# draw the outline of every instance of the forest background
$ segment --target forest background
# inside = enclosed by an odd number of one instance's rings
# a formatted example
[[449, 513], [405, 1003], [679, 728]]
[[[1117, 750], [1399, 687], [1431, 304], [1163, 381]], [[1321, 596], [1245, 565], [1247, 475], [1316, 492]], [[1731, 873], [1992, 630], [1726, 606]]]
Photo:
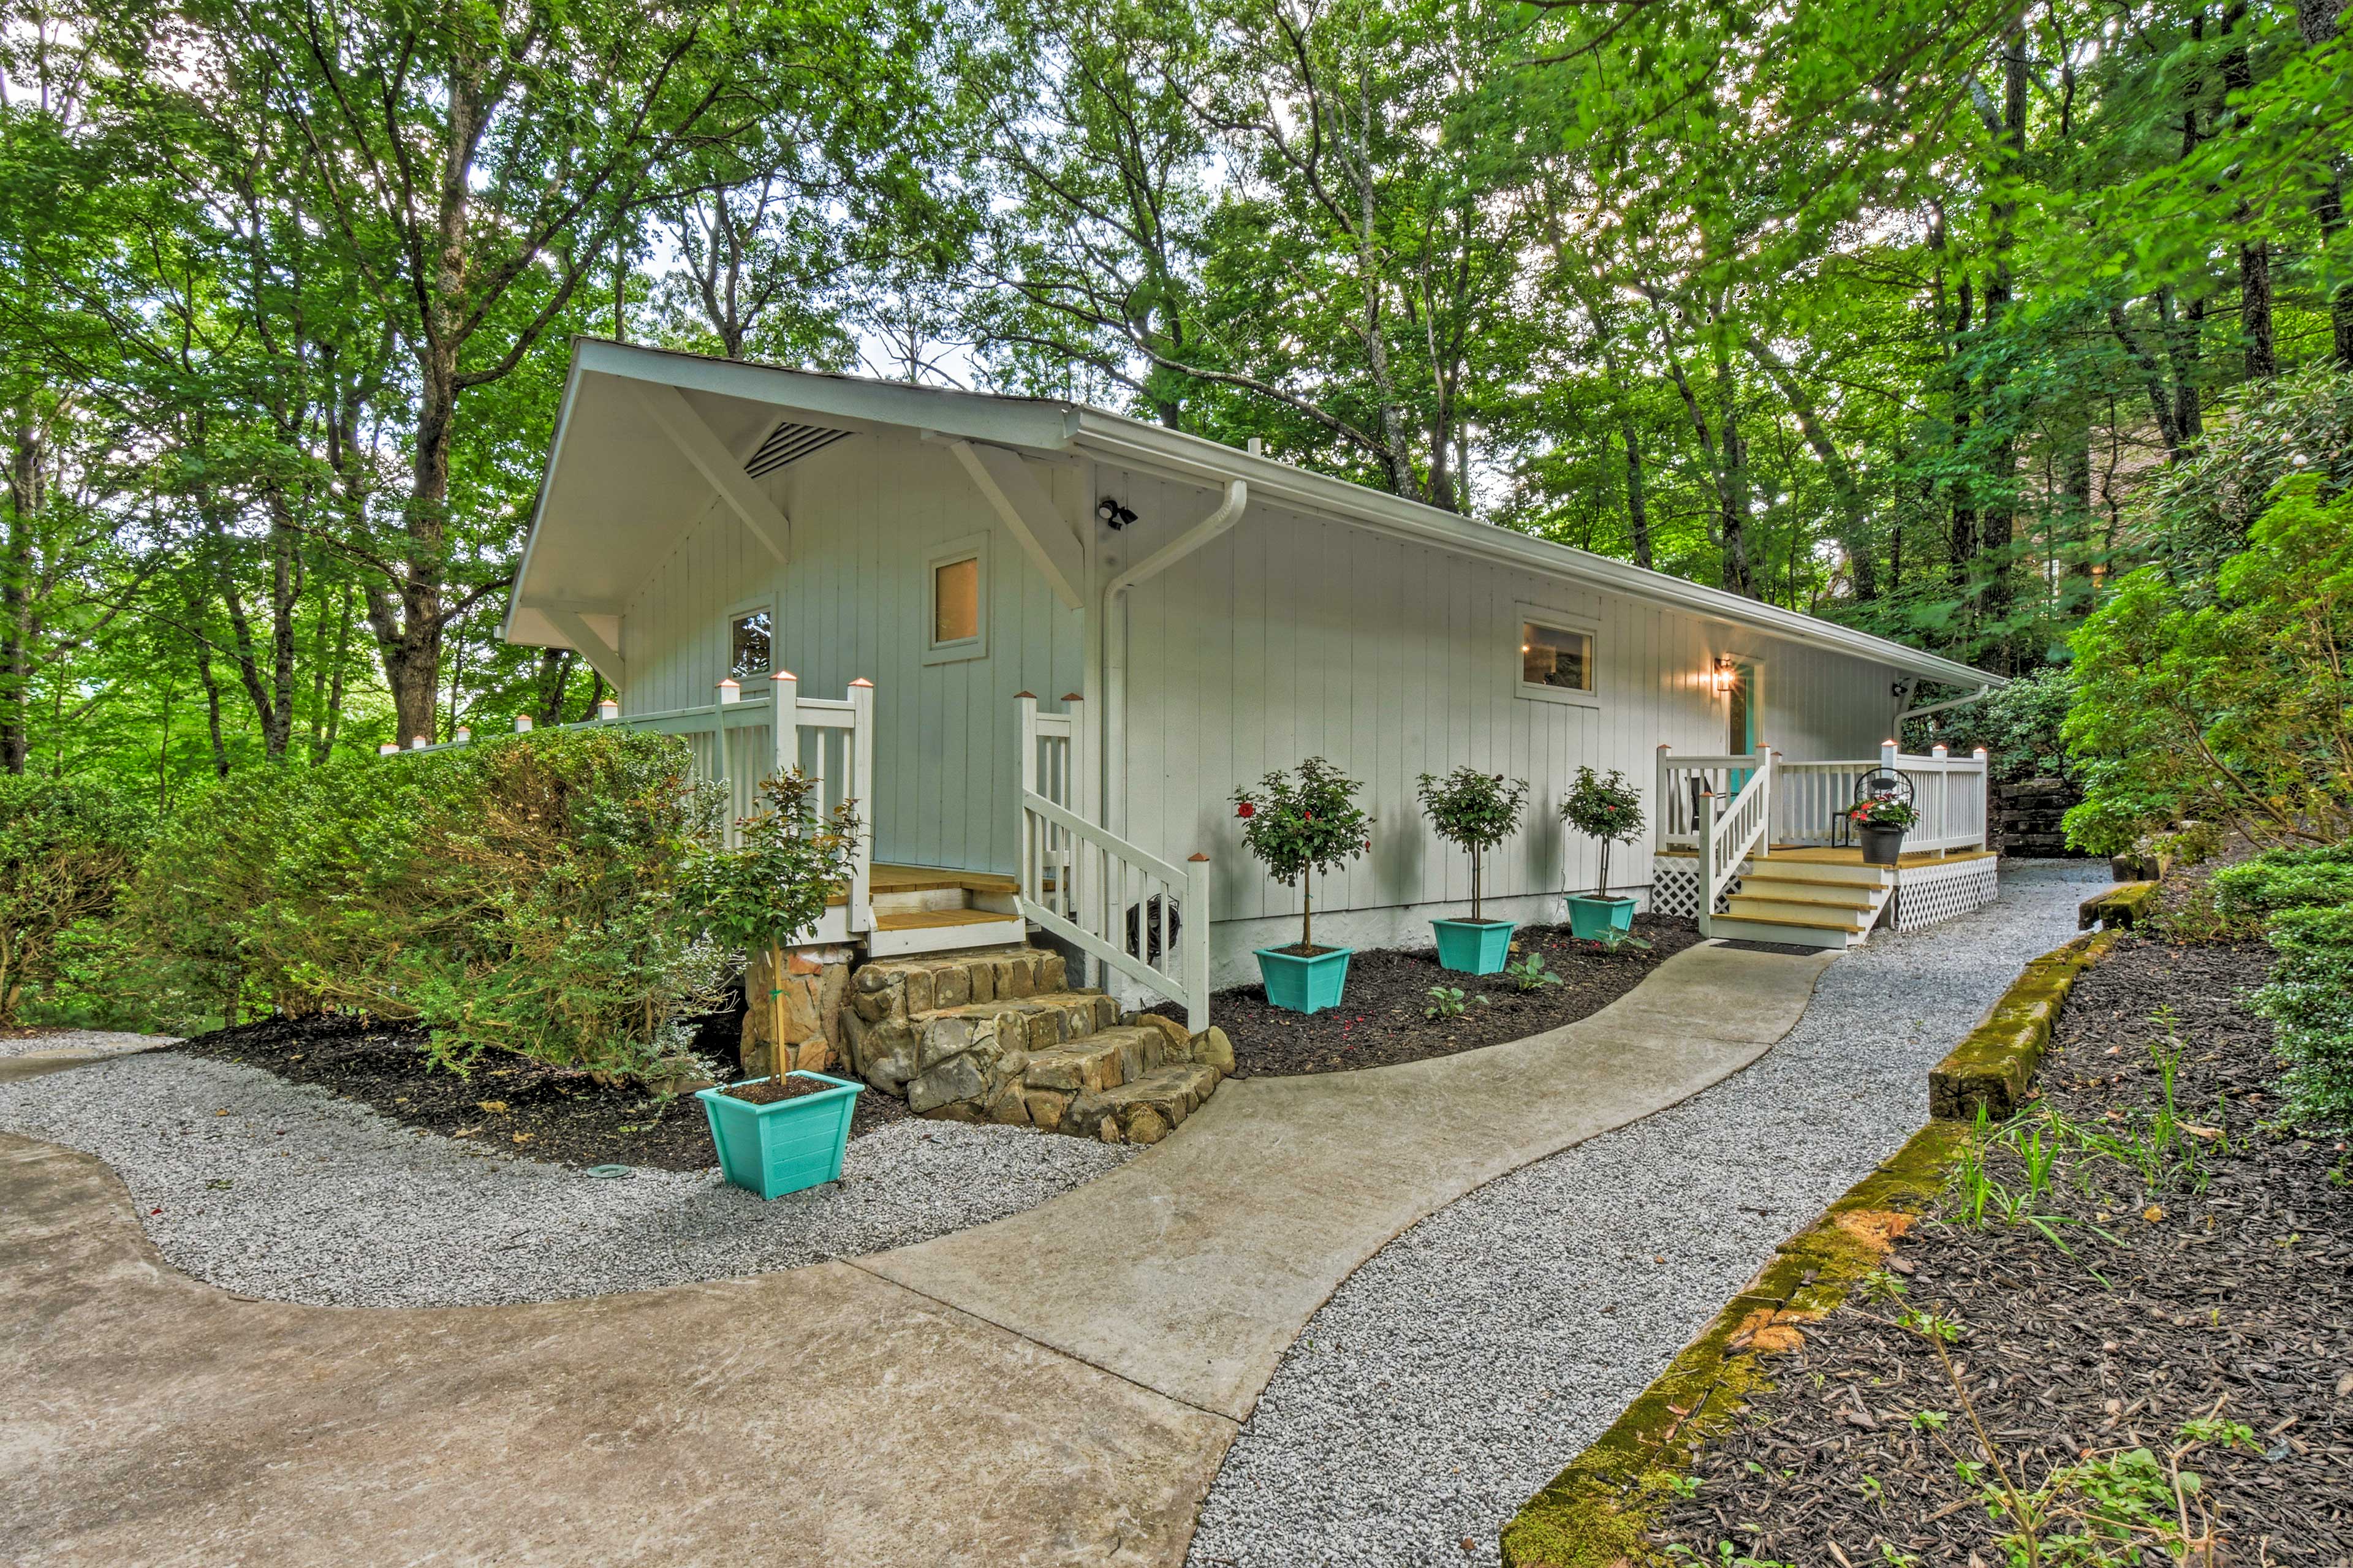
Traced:
[[2353, 61], [2337, 4], [1796, 4], [1294, 0], [310, 0], [290, 6], [8, 5], [0, 67], [0, 768], [104, 784], [159, 809], [240, 770], [314, 763], [396, 738], [582, 717], [604, 690], [573, 657], [496, 641], [574, 335], [587, 333], [775, 363], [1081, 399], [1511, 527], [1915, 642], [2010, 675], [2063, 670], [2072, 634], [2133, 568], [2152, 564], [2192, 605], [2245, 543], [2276, 479], [2316, 463], [2335, 488], [2353, 476], [2353, 239], [2346, 232]]

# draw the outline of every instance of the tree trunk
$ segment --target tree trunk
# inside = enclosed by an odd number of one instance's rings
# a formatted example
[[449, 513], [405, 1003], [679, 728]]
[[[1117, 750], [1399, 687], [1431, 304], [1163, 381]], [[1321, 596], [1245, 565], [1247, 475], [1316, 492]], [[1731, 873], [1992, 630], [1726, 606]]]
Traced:
[[35, 542], [44, 500], [45, 445], [39, 425], [30, 411], [20, 411], [11, 432], [8, 508], [0, 568], [0, 765], [14, 776], [25, 773], [29, 752], [29, 723], [35, 635], [33, 593], [37, 554]]
[[1620, 432], [1624, 446], [1626, 467], [1626, 489], [1630, 534], [1635, 565], [1650, 569], [1653, 563], [1651, 538], [1647, 511], [1642, 461], [1635, 426], [1630, 412], [1622, 412], [1620, 419]]

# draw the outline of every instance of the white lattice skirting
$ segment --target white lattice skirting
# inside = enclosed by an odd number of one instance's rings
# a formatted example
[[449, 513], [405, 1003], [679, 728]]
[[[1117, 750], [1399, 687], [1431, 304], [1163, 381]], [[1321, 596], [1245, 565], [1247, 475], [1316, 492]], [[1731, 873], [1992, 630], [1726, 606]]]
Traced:
[[[1987, 857], [1947, 863], [1907, 866], [1901, 869], [1891, 918], [1895, 930], [1907, 931], [1955, 919], [1989, 904], [1998, 894], [1998, 859]], [[1660, 915], [1689, 919], [1696, 917], [1700, 880], [1695, 858], [1661, 856], [1654, 858], [1650, 909]], [[1741, 879], [1736, 876], [1725, 895], [1741, 890]], [[1715, 913], [1729, 912], [1724, 896], [1719, 897]], [[1749, 869], [1750, 862], [1743, 861], [1742, 871]]]
[[[1650, 906], [1651, 912], [1663, 916], [1695, 920], [1700, 891], [1696, 858], [1672, 858], [1662, 855], [1654, 858]], [[1714, 913], [1726, 913], [1725, 897], [1739, 890], [1740, 879], [1736, 877], [1719, 897]]]
[[1898, 931], [1909, 931], [1957, 918], [1988, 905], [1998, 896], [1998, 858], [1989, 856], [1947, 863], [1903, 867], [1894, 900], [1893, 923]]

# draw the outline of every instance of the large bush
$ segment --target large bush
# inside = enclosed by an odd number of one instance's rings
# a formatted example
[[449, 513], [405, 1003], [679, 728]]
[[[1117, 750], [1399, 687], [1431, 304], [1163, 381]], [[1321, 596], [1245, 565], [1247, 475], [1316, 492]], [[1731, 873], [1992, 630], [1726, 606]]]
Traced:
[[429, 754], [254, 772], [235, 777], [175, 815], [141, 873], [130, 900], [132, 933], [190, 990], [217, 997], [225, 1010], [259, 1004], [295, 1016], [332, 1006], [427, 1026], [437, 1055], [460, 1068], [484, 1049], [513, 1050], [549, 1062], [614, 1073], [646, 1073], [683, 1052], [683, 1017], [711, 1006], [723, 960], [681, 899], [683, 868], [717, 839], [717, 792], [689, 784], [687, 750], [673, 738], [593, 728], [513, 737]]
[[0, 774], [0, 1024], [14, 1024], [26, 1001], [56, 984], [61, 942], [79, 925], [108, 916], [134, 863], [145, 826], [142, 812], [102, 784]]
[[2074, 637], [2077, 695], [2064, 731], [2086, 784], [2085, 799], [2066, 817], [2070, 840], [2094, 854], [2114, 854], [2183, 818], [2235, 827], [2261, 844], [2328, 844], [2353, 835], [2353, 492], [2328, 490], [2317, 476], [2288, 480], [2252, 529], [2247, 547], [2221, 570], [2214, 603], [2202, 603], [2155, 566], [2131, 574]]
[[2067, 755], [2063, 726], [2076, 692], [2073, 672], [2062, 668], [2042, 668], [2022, 675], [1984, 699], [1905, 723], [1905, 750], [1921, 755], [1933, 744], [1945, 743], [1955, 755], [1965, 755], [1980, 746], [1988, 749], [1994, 782], [2010, 783], [2035, 777], [2072, 778], [2075, 773]]

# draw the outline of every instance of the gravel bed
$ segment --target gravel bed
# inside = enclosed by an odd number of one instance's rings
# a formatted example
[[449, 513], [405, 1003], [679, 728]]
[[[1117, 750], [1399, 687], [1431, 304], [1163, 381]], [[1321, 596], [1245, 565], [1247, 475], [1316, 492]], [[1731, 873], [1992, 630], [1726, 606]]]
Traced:
[[0, 1058], [63, 1052], [108, 1055], [143, 1050], [178, 1043], [177, 1037], [96, 1030], [61, 1030], [17, 1037], [0, 1037]]
[[0, 1087], [0, 1128], [82, 1150], [104, 1159], [124, 1180], [149, 1234], [167, 1259], [191, 1275], [241, 1294], [319, 1305], [417, 1307], [549, 1300], [774, 1270], [906, 1245], [1026, 1210], [1121, 1164], [1137, 1150], [1022, 1130], [908, 1120], [850, 1142], [841, 1183], [765, 1203], [717, 1176], [641, 1169], [610, 1181], [401, 1126], [357, 1104], [246, 1066], [173, 1053], [103, 1062]]
[[1799, 1026], [1753, 1067], [1672, 1108], [1510, 1173], [1420, 1222], [1368, 1260], [1314, 1316], [1282, 1362], [1204, 1504], [1188, 1558], [1190, 1568], [1496, 1563], [1498, 1532], [1523, 1502], [1599, 1434], [1787, 1237], [1904, 1142], [1927, 1118], [1926, 1072], [1977, 1021], [2025, 963], [2075, 935], [2076, 903], [2109, 880], [2103, 862], [2005, 862], [1997, 903], [1967, 918], [1902, 937], [1884, 932], [1829, 967]]

